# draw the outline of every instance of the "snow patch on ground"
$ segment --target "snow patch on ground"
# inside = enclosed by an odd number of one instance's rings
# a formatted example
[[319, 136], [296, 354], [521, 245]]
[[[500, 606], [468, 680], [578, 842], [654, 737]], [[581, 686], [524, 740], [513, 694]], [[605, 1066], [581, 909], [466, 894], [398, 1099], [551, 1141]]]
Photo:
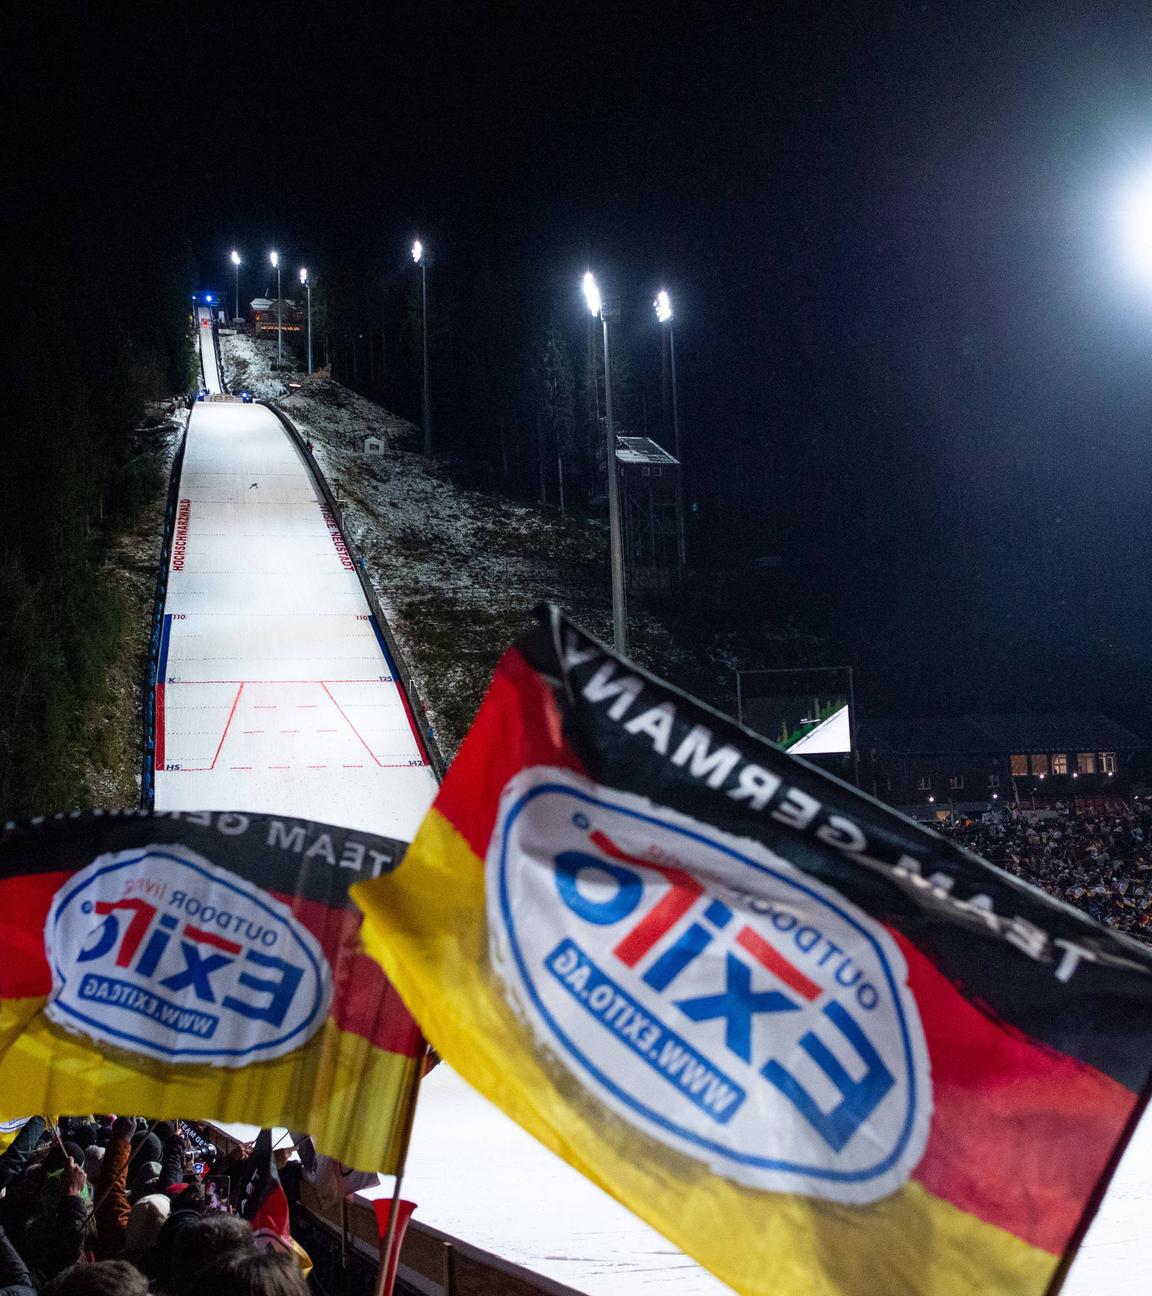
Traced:
[[[248, 390], [256, 399], [274, 399], [288, 394], [288, 382], [300, 382], [305, 375], [293, 370], [274, 370], [277, 349], [275, 340], [237, 333], [230, 335], [221, 335], [219, 339], [224, 381], [230, 391], [237, 393], [242, 389]], [[293, 356], [286, 350], [284, 355], [286, 363], [292, 363]]]

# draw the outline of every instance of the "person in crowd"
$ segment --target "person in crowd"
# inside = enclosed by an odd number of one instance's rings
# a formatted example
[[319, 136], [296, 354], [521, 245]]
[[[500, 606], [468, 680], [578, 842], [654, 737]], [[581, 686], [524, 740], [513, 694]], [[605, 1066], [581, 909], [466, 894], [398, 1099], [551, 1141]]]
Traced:
[[251, 1230], [247, 1221], [236, 1215], [214, 1214], [204, 1216], [189, 1223], [179, 1231], [172, 1245], [170, 1269], [167, 1274], [161, 1276], [161, 1283], [172, 1296], [191, 1296], [211, 1289], [200, 1281], [201, 1271], [216, 1261], [235, 1253], [255, 1251]]
[[987, 814], [980, 820], [969, 819], [937, 825], [944, 836], [1057, 898], [1076, 907], [1103, 924], [1144, 940], [1152, 939], [1152, 811], [1141, 807], [1119, 814], [1077, 813], [1065, 805], [1054, 815], [1042, 816], [1012, 809]]
[[60, 1274], [44, 1287], [42, 1296], [148, 1296], [149, 1288], [147, 1278], [129, 1262], [122, 1260], [108, 1260], [85, 1264], [77, 1264]]
[[307, 1296], [309, 1289], [294, 1256], [283, 1253], [250, 1251], [234, 1253], [206, 1267], [199, 1275], [199, 1283], [214, 1296]]
[[2, 1227], [0, 1227], [0, 1296], [35, 1296], [35, 1288], [24, 1260], [9, 1240]]

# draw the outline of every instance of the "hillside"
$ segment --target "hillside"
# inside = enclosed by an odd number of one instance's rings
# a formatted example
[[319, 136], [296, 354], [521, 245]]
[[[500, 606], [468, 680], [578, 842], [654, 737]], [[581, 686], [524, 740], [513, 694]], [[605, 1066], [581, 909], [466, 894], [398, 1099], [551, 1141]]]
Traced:
[[[606, 526], [598, 520], [574, 516], [562, 518], [556, 510], [460, 485], [451, 462], [424, 459], [419, 429], [334, 381], [272, 372], [275, 344], [242, 335], [220, 338], [228, 382], [275, 401], [313, 444], [314, 454], [342, 503], [350, 537], [367, 560], [369, 576], [410, 666], [445, 756], [450, 759], [476, 711], [498, 656], [527, 624], [534, 604], [552, 600], [593, 633], [607, 640], [611, 635]], [[630, 608], [631, 654], [640, 662], [723, 707], [732, 705], [734, 641], [716, 635], [713, 616], [662, 621], [634, 603]], [[814, 642], [791, 630], [763, 634], [763, 647], [793, 656]], [[383, 441], [383, 454], [365, 456], [362, 443], [371, 435]], [[289, 382], [302, 384], [291, 396], [283, 395]], [[774, 664], [742, 656], [742, 664]]]

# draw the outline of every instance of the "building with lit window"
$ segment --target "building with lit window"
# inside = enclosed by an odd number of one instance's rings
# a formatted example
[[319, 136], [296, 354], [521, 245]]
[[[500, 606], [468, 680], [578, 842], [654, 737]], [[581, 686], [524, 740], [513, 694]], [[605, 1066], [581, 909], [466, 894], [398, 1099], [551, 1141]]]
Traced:
[[[250, 303], [250, 317], [254, 333], [258, 335], [276, 335], [278, 328], [277, 299], [257, 298]], [[279, 326], [283, 333], [300, 333], [304, 327], [304, 311], [292, 299], [282, 299], [280, 303]]]
[[912, 719], [879, 718], [861, 724], [860, 786], [885, 802], [927, 817], [941, 810], [980, 811], [999, 802], [1020, 803], [1023, 808], [1048, 808], [1058, 801], [1088, 809], [1126, 797], [1131, 759], [1149, 749], [1144, 739], [1105, 716], [1090, 713], [1014, 714]]

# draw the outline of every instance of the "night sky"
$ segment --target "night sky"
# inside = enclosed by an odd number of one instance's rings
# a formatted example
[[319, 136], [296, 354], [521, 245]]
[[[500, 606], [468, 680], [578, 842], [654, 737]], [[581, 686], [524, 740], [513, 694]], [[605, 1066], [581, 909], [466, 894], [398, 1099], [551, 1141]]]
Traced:
[[[581, 320], [580, 276], [589, 263], [622, 304], [638, 357], [659, 357], [649, 303], [662, 285], [675, 297], [685, 460], [700, 511], [691, 542], [697, 562], [741, 570], [758, 557], [781, 556], [776, 577], [756, 584], [766, 624], [788, 617], [829, 634], [829, 657], [855, 664], [865, 705], [917, 715], [962, 710], [1099, 709], [1152, 733], [1147, 674], [1152, 615], [1146, 590], [1152, 546], [1152, 278], [1127, 261], [1115, 217], [1123, 185], [1152, 166], [1152, 11], [1144, 4], [682, 4], [270, 6], [262, 13], [205, 5], [123, 22], [96, 15], [23, 16], [14, 31], [17, 158], [4, 185], [18, 218], [53, 203], [84, 212], [130, 207], [126, 226], [144, 249], [156, 229], [184, 231], [199, 280], [229, 287], [228, 248], [239, 245], [253, 263], [272, 245], [319, 276], [364, 280], [366, 298], [401, 273], [415, 233], [437, 250], [437, 273], [496, 289], [458, 302], [500, 337], [540, 314]], [[263, 275], [245, 275], [247, 297], [267, 289]]]

